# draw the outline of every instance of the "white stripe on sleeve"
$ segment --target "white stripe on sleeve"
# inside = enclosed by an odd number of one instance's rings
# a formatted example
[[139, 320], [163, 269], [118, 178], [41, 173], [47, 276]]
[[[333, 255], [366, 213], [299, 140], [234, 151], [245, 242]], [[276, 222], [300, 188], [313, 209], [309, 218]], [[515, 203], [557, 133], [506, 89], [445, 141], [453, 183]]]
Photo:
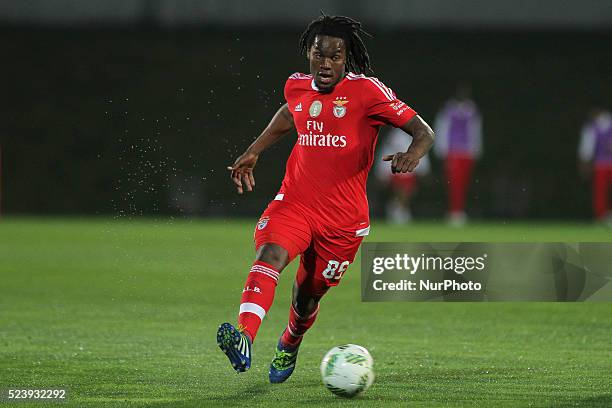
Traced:
[[366, 77], [366, 79], [367, 79], [375, 85], [383, 94], [389, 101], [393, 101], [394, 99], [388, 91], [384, 89], [383, 88], [378, 82], [373, 79], [369, 77]]

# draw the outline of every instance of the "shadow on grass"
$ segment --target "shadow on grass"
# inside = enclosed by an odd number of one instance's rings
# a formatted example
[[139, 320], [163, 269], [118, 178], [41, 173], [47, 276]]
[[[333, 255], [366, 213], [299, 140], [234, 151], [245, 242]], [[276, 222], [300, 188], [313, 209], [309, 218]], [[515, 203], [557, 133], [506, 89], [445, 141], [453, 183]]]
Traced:
[[[548, 398], [525, 395], [519, 399], [512, 393], [506, 394], [497, 387], [484, 394], [482, 389], [474, 395], [464, 389], [461, 394], [457, 394], [457, 387], [461, 388], [459, 384], [470, 384], [480, 388], [483, 382], [494, 382], [505, 377], [517, 378], [517, 369], [497, 369], [492, 372], [477, 370], [470, 372], [463, 370], [446, 370], [439, 372], [421, 373], [417, 376], [407, 376], [402, 373], [381, 376], [374, 385], [373, 389], [353, 399], [346, 399], [332, 395], [316, 380], [307, 380], [279, 386], [263, 381], [244, 387], [236, 388], [230, 385], [225, 389], [218, 389], [223, 395], [189, 395], [182, 401], [155, 403], [148, 403], [147, 407], [227, 407], [238, 403], [247, 406], [351, 406], [404, 406], [408, 404], [431, 404], [449, 406], [456, 404], [463, 406], [498, 406], [520, 406], [520, 402], [525, 402], [525, 407], [530, 400], [534, 407], [549, 408], [612, 408], [612, 394], [606, 394], [585, 398], [574, 398], [566, 395], [567, 400], [553, 403], [545, 403]], [[444, 388], [451, 384], [455, 386], [445, 392], [440, 392], [439, 388]], [[290, 386], [291, 401], [287, 400], [286, 386]], [[313, 395], [312, 389], [322, 390]], [[377, 385], [383, 389], [377, 390]]]
[[[224, 407], [231, 406], [239, 402], [246, 406], [265, 406], [278, 404], [278, 406], [321, 406], [327, 404], [354, 406], [357, 401], [366, 402], [370, 402], [371, 398], [366, 394], [353, 399], [348, 399], [335, 396], [325, 389], [319, 381], [311, 381], [307, 380], [299, 383], [293, 383], [290, 385], [292, 389], [292, 400], [288, 401], [284, 399], [288, 395], [275, 393], [280, 390], [283, 385], [271, 384], [267, 382], [262, 382], [243, 388], [232, 390], [227, 390], [228, 392], [223, 395], [195, 397], [191, 397], [182, 401], [151, 403], [147, 404], [147, 407], [163, 408], [164, 407]], [[311, 390], [316, 387], [321, 390], [320, 396], [305, 396], [307, 390]]]

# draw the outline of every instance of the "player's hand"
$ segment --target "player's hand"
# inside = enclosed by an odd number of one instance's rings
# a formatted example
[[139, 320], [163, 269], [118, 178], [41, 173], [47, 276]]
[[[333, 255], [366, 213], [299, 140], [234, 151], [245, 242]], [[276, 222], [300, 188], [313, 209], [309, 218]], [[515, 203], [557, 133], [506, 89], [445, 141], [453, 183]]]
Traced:
[[255, 185], [255, 181], [253, 173], [253, 170], [258, 159], [258, 155], [246, 151], [245, 153], [238, 157], [232, 166], [228, 166], [227, 169], [231, 171], [231, 178], [237, 189], [238, 194], [242, 194], [245, 187], [247, 191], [252, 191]]
[[391, 161], [391, 169], [393, 174], [397, 173], [401, 173], [412, 172], [416, 167], [419, 163], [420, 158], [417, 153], [411, 152], [399, 152], [393, 155], [387, 155], [382, 158], [383, 161]]

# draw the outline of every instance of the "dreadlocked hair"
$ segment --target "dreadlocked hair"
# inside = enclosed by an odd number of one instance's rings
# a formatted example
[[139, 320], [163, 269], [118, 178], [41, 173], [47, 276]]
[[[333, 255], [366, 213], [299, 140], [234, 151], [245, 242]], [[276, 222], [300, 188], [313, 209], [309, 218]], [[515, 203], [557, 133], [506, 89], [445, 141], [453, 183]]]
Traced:
[[317, 19], [311, 22], [301, 36], [299, 43], [299, 50], [302, 55], [307, 55], [317, 35], [327, 35], [343, 39], [346, 46], [346, 66], [348, 71], [360, 74], [367, 74], [372, 72], [369, 55], [366, 47], [362, 39], [362, 34], [371, 37], [371, 35], [362, 29], [360, 22], [351, 18], [343, 16], [329, 16], [321, 12], [321, 16]]

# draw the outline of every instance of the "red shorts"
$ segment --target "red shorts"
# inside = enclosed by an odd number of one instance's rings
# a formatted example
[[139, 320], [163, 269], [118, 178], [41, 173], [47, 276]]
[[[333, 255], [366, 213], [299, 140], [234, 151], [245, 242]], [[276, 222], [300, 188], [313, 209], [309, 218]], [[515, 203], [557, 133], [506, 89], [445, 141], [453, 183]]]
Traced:
[[394, 190], [398, 190], [403, 192], [404, 194], [409, 195], [413, 192], [416, 186], [417, 178], [415, 174], [409, 173], [400, 173], [396, 174], [393, 174], [390, 179], [390, 183]]
[[301, 208], [282, 201], [272, 201], [262, 215], [255, 228], [254, 238], [256, 250], [263, 244], [272, 243], [279, 245], [288, 251], [290, 261], [300, 254], [300, 264], [296, 279], [298, 286], [309, 293], [322, 296], [329, 287], [337, 285], [349, 265], [353, 262], [363, 238], [355, 232], [342, 231], [320, 222]]

